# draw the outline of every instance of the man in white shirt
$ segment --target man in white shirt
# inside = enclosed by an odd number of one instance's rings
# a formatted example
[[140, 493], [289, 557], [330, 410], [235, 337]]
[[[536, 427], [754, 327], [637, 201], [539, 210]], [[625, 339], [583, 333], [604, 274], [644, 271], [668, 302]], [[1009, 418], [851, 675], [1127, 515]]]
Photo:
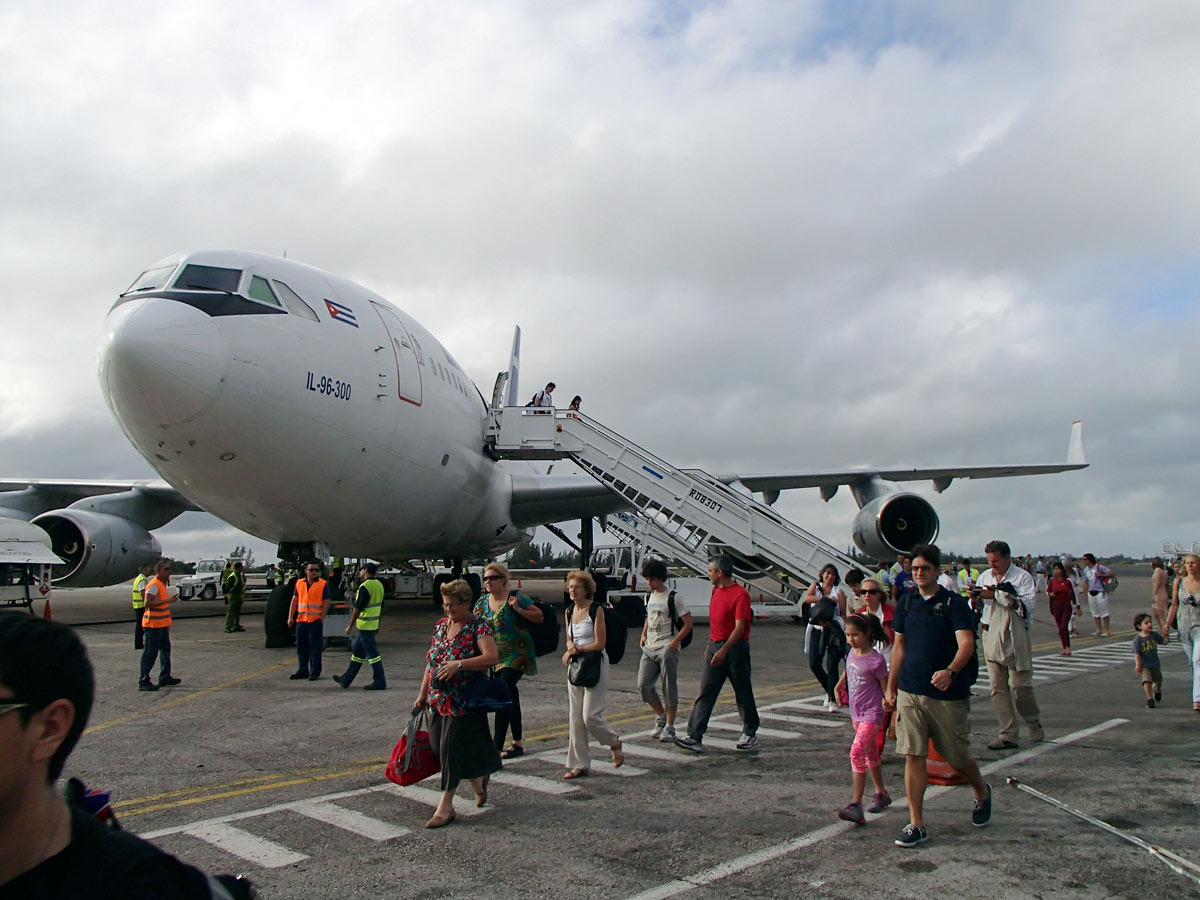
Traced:
[[938, 585], [953, 593], [959, 593], [959, 588], [958, 581], [955, 573], [952, 567], [944, 571], [939, 576], [937, 580]]
[[557, 387], [554, 383], [550, 381], [543, 390], [538, 391], [534, 396], [532, 406], [542, 408], [548, 408], [553, 407], [552, 391]]
[[1017, 734], [1016, 713], [1026, 724], [1030, 739], [1035, 742], [1044, 741], [1044, 732], [1040, 723], [1040, 711], [1033, 691], [1030, 631], [1036, 604], [1035, 580], [1028, 572], [1012, 564], [1010, 546], [1004, 541], [990, 541], [985, 548], [989, 569], [981, 574], [976, 582], [977, 592], [983, 599], [983, 646], [989, 674], [992, 706], [999, 726], [999, 737], [987, 745], [991, 749], [1015, 749]]
[[[674, 742], [676, 735], [674, 726], [678, 703], [677, 668], [680, 649], [692, 630], [692, 617], [682, 599], [668, 590], [665, 582], [668, 575], [666, 564], [661, 559], [647, 559], [640, 570], [650, 589], [646, 604], [646, 616], [641, 635], [642, 654], [639, 666], [638, 679], [639, 688], [643, 701], [649, 704], [657, 716], [651, 737], [665, 743]], [[663, 688], [662, 699], [656, 691], [660, 674]], [[681, 626], [676, 629], [675, 620], [679, 620]], [[673, 605], [674, 619], [670, 616]]]

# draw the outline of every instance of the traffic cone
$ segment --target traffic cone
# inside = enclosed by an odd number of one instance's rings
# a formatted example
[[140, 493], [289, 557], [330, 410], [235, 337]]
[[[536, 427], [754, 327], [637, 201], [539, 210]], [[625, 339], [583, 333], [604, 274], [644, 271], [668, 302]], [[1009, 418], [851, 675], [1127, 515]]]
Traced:
[[956, 770], [937, 752], [931, 738], [927, 758], [927, 773], [929, 783], [946, 786], [968, 784], [967, 779]]
[[43, 613], [43, 620], [52, 620], [52, 617], [50, 603], [50, 599], [47, 595], [45, 602]]

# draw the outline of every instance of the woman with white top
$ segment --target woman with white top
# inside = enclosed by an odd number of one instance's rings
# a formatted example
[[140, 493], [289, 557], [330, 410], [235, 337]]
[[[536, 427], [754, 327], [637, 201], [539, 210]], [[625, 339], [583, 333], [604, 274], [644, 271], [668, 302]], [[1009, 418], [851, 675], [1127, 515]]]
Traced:
[[808, 623], [805, 638], [810, 669], [827, 695], [824, 705], [826, 711], [835, 712], [839, 709], [834, 694], [839, 678], [839, 668], [846, 651], [847, 645], [842, 623], [846, 614], [846, 597], [841, 587], [838, 569], [832, 564], [826, 564], [820, 571], [816, 582], [810, 584], [801, 602], [802, 612], [807, 613]]
[[566, 779], [575, 779], [589, 774], [591, 761], [588, 743], [589, 734], [611, 749], [613, 766], [618, 768], [625, 762], [620, 737], [608, 724], [603, 715], [606, 701], [609, 664], [605, 650], [607, 635], [604, 607], [593, 603], [596, 587], [594, 579], [586, 571], [576, 570], [567, 574], [567, 588], [570, 601], [565, 618], [567, 628], [566, 649], [562, 658], [564, 666], [570, 667], [573, 657], [594, 653], [599, 653], [599, 678], [595, 685], [584, 687], [568, 682], [569, 710], [569, 737]]
[[1156, 626], [1161, 630], [1165, 629], [1168, 621], [1167, 614], [1167, 608], [1169, 600], [1168, 581], [1164, 560], [1157, 556], [1151, 560], [1152, 570], [1152, 586], [1151, 606]]
[[[1200, 713], [1200, 558], [1195, 554], [1189, 554], [1184, 561], [1184, 575], [1176, 578], [1174, 596], [1167, 621], [1175, 620], [1181, 642], [1190, 666], [1193, 684], [1192, 693], [1194, 710]], [[1168, 636], [1168, 629], [1163, 627], [1164, 637]]]

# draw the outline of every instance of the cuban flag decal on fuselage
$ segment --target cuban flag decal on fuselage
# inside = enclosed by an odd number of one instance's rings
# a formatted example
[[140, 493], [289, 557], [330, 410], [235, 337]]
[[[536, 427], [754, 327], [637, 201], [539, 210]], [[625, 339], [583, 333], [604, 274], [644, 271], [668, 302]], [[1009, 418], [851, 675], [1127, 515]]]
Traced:
[[354, 313], [348, 306], [326, 299], [324, 300], [331, 318], [335, 321], [342, 322], [357, 328], [359, 327]]

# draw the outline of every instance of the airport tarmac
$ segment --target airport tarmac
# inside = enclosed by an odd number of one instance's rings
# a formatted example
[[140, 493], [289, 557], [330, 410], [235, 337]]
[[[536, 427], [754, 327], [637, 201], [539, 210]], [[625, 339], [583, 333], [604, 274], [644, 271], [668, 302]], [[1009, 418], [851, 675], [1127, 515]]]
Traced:
[[[541, 658], [539, 675], [520, 682], [528, 753], [493, 778], [487, 806], [477, 811], [468, 785], [459, 790], [457, 822], [433, 832], [422, 828], [436, 801], [437, 784], [395, 790], [383, 779], [382, 767], [409, 714], [436, 614], [429, 600], [389, 604], [379, 637], [390, 689], [375, 693], [334, 685], [349, 656], [343, 648], [328, 649], [321, 682], [289, 682], [296, 661], [293, 649], [264, 649], [260, 604], [247, 604], [245, 634], [224, 634], [221, 601], [183, 603], [172, 633], [174, 672], [184, 683], [155, 693], [136, 692], [137, 663], [124, 588], [55, 593], [54, 616], [64, 622], [118, 622], [79, 626], [97, 671], [98, 697], [89, 726], [66, 771], [111, 791], [124, 826], [210, 872], [245, 872], [268, 897], [659, 898], [937, 896], [971, 893], [995, 898], [1200, 896], [1200, 888], [1142, 850], [1004, 784], [1007, 775], [1199, 863], [1198, 798], [1200, 794], [1200, 715], [1192, 712], [1186, 664], [1175, 643], [1164, 652], [1164, 702], [1149, 711], [1131, 663], [1131, 617], [1147, 605], [1148, 577], [1123, 573], [1110, 639], [1079, 638], [1071, 658], [1057, 657], [1058, 639], [1042, 603], [1035, 623], [1036, 690], [1049, 740], [1002, 754], [983, 748], [996, 732], [984, 682], [971, 716], [973, 749], [995, 791], [994, 817], [986, 830], [970, 826], [970, 790], [954, 787], [926, 797], [930, 842], [906, 851], [891, 844], [903, 823], [903, 762], [889, 749], [883, 773], [897, 804], [860, 828], [838, 820], [835, 812], [849, 800], [849, 717], [820, 711], [818, 690], [800, 653], [803, 630], [787, 621], [758, 622], [751, 635], [757, 701], [763, 718], [758, 754], [731, 749], [739, 730], [731, 693], [722, 696], [701, 756], [646, 739], [653, 718], [636, 693], [636, 631], [626, 659], [612, 669], [608, 719], [626, 739], [627, 764], [613, 771], [605, 749], [593, 746], [593, 776], [565, 783], [566, 705], [564, 670], [556, 656]], [[681, 720], [699, 683], [704, 641], [696, 640], [680, 661]], [[523, 586], [553, 597], [558, 585]]]

